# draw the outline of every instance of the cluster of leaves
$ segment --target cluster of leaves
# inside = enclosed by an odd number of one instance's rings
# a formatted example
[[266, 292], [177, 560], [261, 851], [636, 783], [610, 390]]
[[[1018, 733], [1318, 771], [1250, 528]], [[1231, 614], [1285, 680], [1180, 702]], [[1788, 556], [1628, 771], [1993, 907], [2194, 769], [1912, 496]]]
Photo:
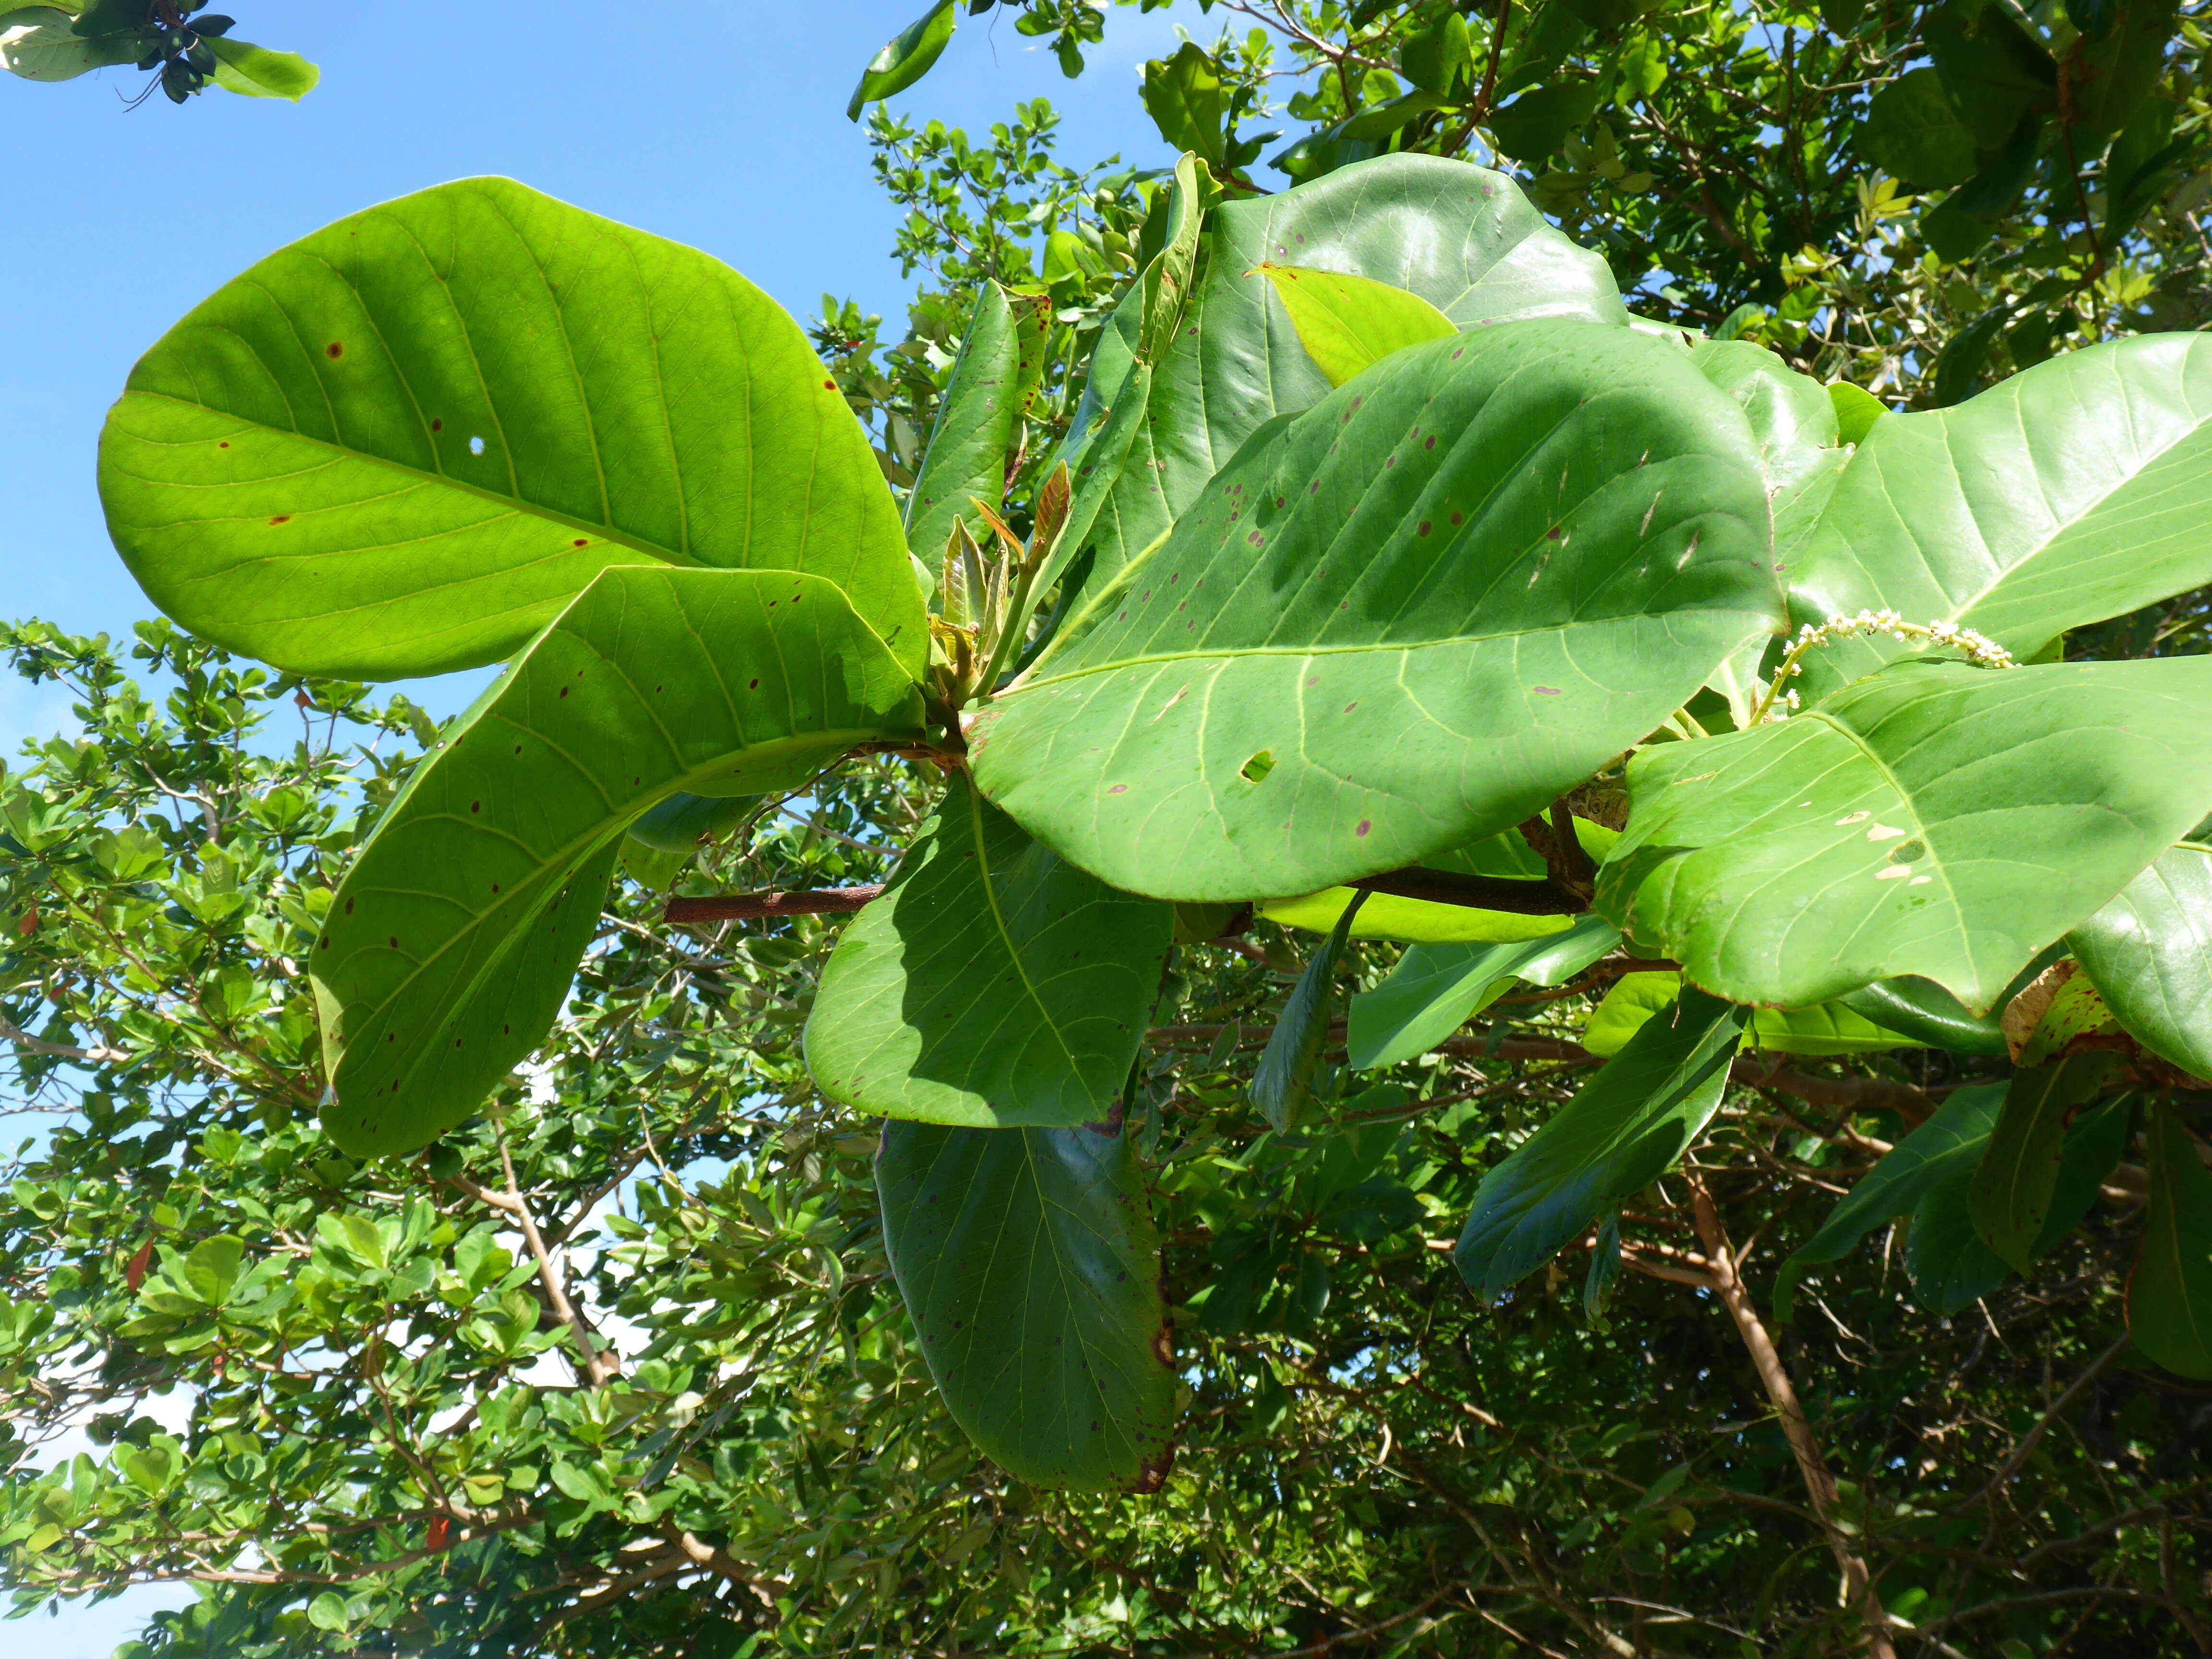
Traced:
[[204, 10], [210, 0], [42, 0], [0, 12], [0, 67], [24, 79], [48, 82], [65, 81], [104, 68], [131, 64], [155, 76], [133, 105], [160, 90], [173, 103], [181, 104], [211, 84], [247, 96], [285, 98], [295, 102], [315, 87], [319, 72], [297, 54], [276, 52], [234, 37], [234, 19]]
[[[1248, 168], [1279, 133], [1244, 130], [1285, 118], [1306, 125], [1267, 164], [1297, 183], [1384, 153], [1467, 155], [1510, 168], [1564, 230], [1602, 252], [1640, 311], [1720, 337], [1758, 339], [1823, 380], [1843, 376], [1922, 404], [1956, 403], [1988, 377], [2041, 361], [2053, 350], [2142, 329], [2194, 328], [2205, 318], [2201, 208], [2208, 186], [2200, 5], [2013, 5], [2009, 0], [1942, 0], [1929, 6], [1771, 4], [1677, 8], [1619, 0], [1547, 0], [1534, 5], [1210, 0], [1204, 11], [1235, 15], [1244, 27], [1146, 66], [1143, 102], [1164, 137], [1243, 186], [1257, 188]], [[1026, 8], [1024, 27], [1054, 33], [1064, 58], [1103, 26], [1103, 7]], [[885, 97], [919, 79], [949, 40], [955, 7], [936, 6], [934, 51], [885, 54], [900, 73], [862, 85], [866, 97]]]
[[[1132, 1137], [1159, 1212], [1188, 1413], [1177, 1474], [1142, 1501], [1037, 1491], [975, 1458], [939, 1407], [883, 1255], [866, 1130], [813, 1097], [793, 1043], [836, 932], [813, 918], [672, 933], [646, 884], [617, 887], [557, 1030], [492, 1110], [410, 1163], [347, 1158], [313, 1121], [321, 1082], [298, 961], [367, 818], [412, 759], [413, 710], [363, 702], [357, 686], [267, 677], [152, 623], [132, 654], [173, 691], [137, 693], [105, 643], [11, 629], [17, 665], [76, 694], [82, 735], [44, 744], [8, 781], [5, 988], [17, 1108], [55, 1126], [17, 1152], [6, 1223], [9, 1575], [20, 1607], [161, 1579], [200, 1583], [204, 1599], [146, 1632], [143, 1654], [682, 1654], [948, 1650], [1264, 1653], [1334, 1638], [1347, 1652], [1483, 1653], [1501, 1633], [1557, 1647], [1680, 1652], [1817, 1651], [1845, 1640], [1791, 1459], [1724, 1315], [1682, 1285], [1632, 1273], [1590, 1316], [1577, 1273], [1552, 1273], [1486, 1311], [1435, 1246], [1495, 1155], [1558, 1108], [1578, 1064], [1523, 1054], [1579, 1020], [1554, 1000], [1493, 1004], [1509, 1037], [1456, 1039], [1365, 1094], [1332, 1063], [1320, 1089], [1354, 1095], [1300, 1135], [1262, 1135], [1245, 1101], [1254, 1060], [1300, 965], [1282, 931], [1176, 951], [1174, 998], [1192, 1023], [1153, 1030]], [[1899, 1299], [1882, 1256], [1830, 1267], [1783, 1342], [1892, 1607], [1936, 1641], [2166, 1653], [2192, 1627], [2205, 1509], [2200, 1395], [2112, 1350], [2124, 1206], [1960, 1320]], [[1733, 1233], [1802, 1243], [1898, 1121], [1851, 1106], [1851, 1079], [1814, 1060], [1733, 1096], [1701, 1160]], [[856, 762], [684, 862], [678, 893], [878, 878], [927, 799], [913, 768]], [[208, 903], [210, 867], [253, 870], [234, 906]], [[1352, 942], [1347, 977], [1384, 972], [1390, 947]], [[50, 1443], [69, 1425], [91, 1445], [57, 1465]]]
[[[568, 1650], [694, 1638], [701, 1588], [726, 1645], [1455, 1646], [1563, 1641], [1619, 1651], [1944, 1648], [1966, 1626], [2033, 1651], [2205, 1639], [2193, 1461], [2139, 1450], [2196, 1433], [2181, 1376], [2212, 1375], [2201, 1155], [2212, 885], [2201, 664], [2172, 653], [2202, 606], [2200, 353], [2155, 338], [2060, 357], [1959, 409], [1896, 416], [1748, 344], [1630, 322], [1603, 262], [1561, 239], [1500, 176], [1431, 156], [1306, 149], [1299, 191], [1257, 197], [1244, 134], [1273, 52], [1264, 35], [1152, 66], [1146, 105], [1188, 151], [1170, 182], [1056, 173], [1033, 108], [986, 154], [926, 129], [893, 188], [927, 204], [909, 240], [975, 295], [957, 343], [872, 387], [870, 319], [824, 316], [841, 376], [741, 277], [501, 183], [436, 190], [335, 226], [216, 295], [141, 362], [102, 447], [117, 544], [173, 616], [294, 672], [392, 677], [513, 657], [507, 676], [392, 789], [374, 763], [347, 838], [249, 867], [307, 921], [246, 943], [320, 1002], [319, 1057], [250, 961], [197, 947], [184, 889], [244, 893], [224, 832], [176, 856], [173, 938], [137, 889], [78, 905], [123, 942], [58, 1024], [3, 1032], [29, 1060], [129, 1078], [156, 1038], [125, 1007], [178, 1008], [218, 1110], [267, 1087], [222, 1046], [263, 1054], [325, 1200], [203, 1211], [163, 1198], [129, 1256], [50, 1162], [21, 1191], [29, 1273], [74, 1271], [20, 1325], [89, 1379], [31, 1413], [47, 1426], [153, 1380], [113, 1356], [160, 1347], [199, 1391], [191, 1438], [109, 1423], [114, 1455], [36, 1481], [10, 1534], [45, 1593], [162, 1571], [230, 1587], [164, 1638]], [[1390, 26], [1399, 127], [1453, 150], [1488, 131], [1513, 27], [1434, 8], [1315, 13], [1304, 37]], [[58, 791], [59, 748], [20, 802], [26, 888], [81, 892], [144, 814]], [[222, 1470], [266, 1495], [280, 1410], [222, 1414], [242, 1368], [361, 1426], [275, 1516], [219, 1489]], [[460, 364], [389, 252], [434, 238], [468, 268], [514, 352]], [[1775, 1301], [1819, 1305], [1833, 1334], [1774, 1342], [1732, 1239], [1793, 1246]], [[1924, 1315], [1863, 1282], [1863, 1240], [1888, 1229]], [[97, 646], [25, 635], [26, 665], [112, 682]], [[1033, 276], [1010, 188], [1065, 238], [1057, 283]], [[55, 1240], [103, 1238], [111, 1322], [76, 1321], [94, 1267]], [[233, 676], [234, 701], [292, 690], [363, 710], [359, 688]], [[694, 948], [649, 922], [668, 886], [667, 922], [761, 918]], [[220, 1123], [179, 1170], [238, 1165], [244, 1128]], [[1556, 1320], [1563, 1257], [1586, 1267], [1583, 1332]], [[1900, 217], [1895, 189], [1855, 184], [1860, 232]], [[2078, 100], [2020, 112], [2078, 149]], [[1580, 10], [1542, 76], [1579, 86]], [[124, 1187], [172, 1189], [174, 1134]], [[1003, 1474], [943, 1441], [937, 1398]], [[823, 1532], [791, 1509], [836, 1471]], [[642, 354], [685, 362], [687, 382], [625, 372]], [[854, 401], [904, 440], [871, 455]], [[178, 1521], [173, 1489], [238, 1510]], [[1301, 969], [1281, 927], [1327, 935]], [[864, 1138], [828, 1102], [894, 1120]], [[1121, 1484], [1150, 1504], [1052, 1494]], [[178, 966], [121, 954], [145, 933]]]

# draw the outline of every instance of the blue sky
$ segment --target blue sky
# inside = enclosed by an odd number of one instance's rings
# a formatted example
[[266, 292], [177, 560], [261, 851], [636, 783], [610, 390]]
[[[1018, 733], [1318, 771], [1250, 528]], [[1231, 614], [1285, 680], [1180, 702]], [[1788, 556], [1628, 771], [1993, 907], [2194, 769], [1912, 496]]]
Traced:
[[[93, 484], [100, 422], [137, 356], [204, 295], [269, 251], [362, 206], [459, 176], [506, 173], [584, 207], [713, 252], [803, 315], [829, 290], [899, 322], [907, 289], [889, 252], [898, 214], [873, 188], [865, 132], [842, 112], [860, 68], [924, 0], [738, 1], [678, 0], [650, 8], [391, 0], [371, 9], [278, 0], [227, 0], [244, 36], [304, 53], [323, 66], [323, 84], [299, 106], [211, 91], [178, 110], [159, 97], [126, 113], [118, 93], [142, 84], [127, 69], [54, 87], [0, 79], [0, 154], [9, 157], [5, 343], [0, 352], [0, 607], [10, 617], [43, 616], [77, 632], [122, 632], [149, 610], [106, 542]], [[893, 107], [979, 130], [1020, 100], [1048, 95], [1065, 116], [1060, 153], [1078, 166], [1114, 152], [1147, 166], [1170, 159], [1134, 96], [1138, 64], [1174, 49], [1174, 18], [1195, 10], [1186, 0], [1171, 13], [1115, 10], [1091, 74], [1068, 82], [1048, 50], [998, 16], [965, 20], [937, 70]], [[0, 753], [67, 712], [9, 677], [0, 682]]]
[[[0, 153], [9, 161], [0, 381], [0, 613], [119, 635], [150, 611], [107, 544], [93, 483], [100, 422], [137, 356], [204, 295], [270, 250], [359, 207], [453, 178], [494, 172], [718, 255], [803, 314], [828, 290], [898, 320], [907, 289], [888, 253], [897, 215], [873, 190], [864, 133], [842, 113], [860, 69], [924, 0], [746, 0], [628, 7], [561, 0], [389, 0], [371, 8], [273, 0], [225, 0], [243, 36], [304, 53], [323, 66], [322, 86], [299, 106], [210, 93], [178, 110], [158, 97], [128, 113], [117, 95], [141, 82], [128, 70], [53, 87], [0, 78]], [[1047, 50], [1000, 20], [967, 19], [934, 73], [894, 106], [978, 130], [1041, 94], [1062, 110], [1061, 157], [1079, 166], [1118, 150], [1128, 162], [1157, 166], [1170, 158], [1134, 96], [1137, 66], [1173, 49], [1176, 19], [1211, 37], [1188, 0], [1169, 12], [1115, 11], [1090, 75], [1069, 83]], [[174, 1593], [140, 1592], [99, 1608], [75, 1607], [7, 1627], [13, 1659], [102, 1659]], [[0, 676], [0, 754], [66, 722], [65, 702]], [[441, 714], [460, 701], [428, 695]]]

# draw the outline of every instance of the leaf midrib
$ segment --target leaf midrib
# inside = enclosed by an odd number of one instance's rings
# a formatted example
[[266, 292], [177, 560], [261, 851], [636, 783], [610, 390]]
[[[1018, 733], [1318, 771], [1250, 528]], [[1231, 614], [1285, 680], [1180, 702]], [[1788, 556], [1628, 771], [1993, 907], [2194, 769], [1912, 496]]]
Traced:
[[[136, 389], [126, 391], [125, 399], [142, 399], [239, 422], [240, 426], [422, 483], [440, 486], [570, 529], [587, 531], [611, 544], [672, 567], [701, 568], [743, 568], [715, 566], [690, 555], [680, 555], [612, 526], [565, 514], [526, 498], [473, 484], [442, 471], [433, 471], [297, 431], [275, 428], [205, 403], [163, 392]], [[171, 441], [139, 440], [166, 443]]]
[[[1948, 620], [1964, 623], [1990, 595], [2045, 557], [2061, 539], [2139, 478], [2175, 448], [2204, 434], [2212, 415], [2199, 415], [2186, 429], [2146, 456], [2137, 466], [2068, 517], [2056, 520], [2050, 532], [2025, 555], [2009, 565], [2001, 566], [1991, 578], [1969, 597], [1952, 608]], [[1944, 434], [1945, 456], [1951, 464], [1960, 501], [1980, 526], [1965, 485], [1948, 422]], [[2032, 453], [2022, 399], [2016, 395], [2010, 403], [2022, 449]], [[1928, 574], [1939, 588], [1943, 586], [1933, 564], [1927, 560], [1920, 535], [1912, 535], [1913, 548]], [[1886, 472], [1882, 488], [1884, 500], [1895, 503]]]
[[1716, 606], [1698, 610], [1674, 611], [1661, 615], [1641, 613], [1570, 623], [1563, 625], [1458, 635], [1401, 643], [1380, 641], [1329, 646], [1267, 647], [1232, 647], [1127, 657], [1022, 682], [1000, 693], [1001, 701], [1020, 691], [1149, 665], [1267, 657], [1315, 658], [1341, 654], [1403, 653], [1567, 634], [1576, 630], [1617, 624], [1671, 621], [1687, 617], [1758, 614]]
[[979, 880], [998, 937], [1021, 981], [1023, 988], [1038, 1012], [1041, 1022], [1059, 1046], [1071, 1075], [1080, 1082], [1084, 1076], [1083, 1068], [1030, 974], [1006, 919], [993, 878], [994, 868], [985, 831], [981, 793], [971, 787], [965, 791], [969, 834], [974, 842]]

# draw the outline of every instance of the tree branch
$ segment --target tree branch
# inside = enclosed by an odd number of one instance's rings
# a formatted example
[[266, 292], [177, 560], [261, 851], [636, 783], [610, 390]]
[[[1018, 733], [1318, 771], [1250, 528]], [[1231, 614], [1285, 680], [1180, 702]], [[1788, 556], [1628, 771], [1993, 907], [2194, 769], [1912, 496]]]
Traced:
[[497, 1138], [507, 1186], [507, 1200], [490, 1200], [501, 1208], [513, 1214], [538, 1267], [540, 1279], [553, 1314], [568, 1325], [578, 1352], [576, 1364], [580, 1377], [588, 1387], [598, 1388], [619, 1373], [619, 1362], [597, 1348], [588, 1325], [569, 1300], [542, 1237], [521, 1195], [512, 1158], [502, 1130]]
[[0, 1017], [0, 1037], [32, 1054], [94, 1065], [122, 1065], [135, 1058], [127, 1051], [105, 1048], [89, 1048], [53, 1042], [31, 1036], [4, 1018]]
[[848, 888], [788, 892], [770, 891], [690, 897], [672, 897], [664, 908], [663, 921], [672, 924], [857, 912], [881, 894], [882, 885], [873, 884]]
[[1866, 1565], [1835, 1516], [1839, 1500], [1837, 1486], [1780, 1358], [1737, 1273], [1735, 1254], [1703, 1179], [1693, 1174], [1687, 1176], [1695, 1221], [1716, 1294], [1730, 1314], [1780, 1421], [1831, 1551], [1844, 1577], [1846, 1596], [1858, 1607], [1867, 1629], [1867, 1649], [1871, 1659], [1897, 1659], [1888, 1616], [1877, 1596]]

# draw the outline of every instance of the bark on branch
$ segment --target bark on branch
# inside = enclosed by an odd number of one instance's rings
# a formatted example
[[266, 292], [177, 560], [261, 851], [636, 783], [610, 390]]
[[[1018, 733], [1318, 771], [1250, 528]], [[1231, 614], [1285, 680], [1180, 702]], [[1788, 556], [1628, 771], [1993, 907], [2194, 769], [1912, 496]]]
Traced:
[[508, 1191], [503, 1200], [486, 1194], [488, 1200], [514, 1216], [537, 1266], [547, 1303], [556, 1317], [568, 1323], [577, 1352], [574, 1363], [580, 1381], [595, 1389], [620, 1373], [619, 1358], [609, 1350], [599, 1349], [588, 1323], [570, 1301], [550, 1254], [521, 1194], [504, 1133], [500, 1134], [498, 1142]]
[[882, 885], [875, 884], [848, 888], [787, 892], [775, 891], [672, 898], [664, 908], [663, 921], [672, 924], [857, 912], [881, 894]]
[[128, 1051], [104, 1048], [85, 1048], [54, 1042], [32, 1036], [0, 1017], [0, 1037], [32, 1054], [94, 1065], [122, 1065], [134, 1058]]

